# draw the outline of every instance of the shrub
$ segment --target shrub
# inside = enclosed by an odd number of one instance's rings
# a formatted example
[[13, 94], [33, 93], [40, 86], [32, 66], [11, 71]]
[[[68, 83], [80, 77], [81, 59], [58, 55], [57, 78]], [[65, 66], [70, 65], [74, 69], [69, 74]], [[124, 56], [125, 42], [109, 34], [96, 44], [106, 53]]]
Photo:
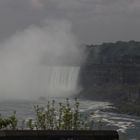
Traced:
[[16, 117], [16, 113], [14, 110], [13, 115], [9, 116], [11, 117], [5, 118], [3, 118], [0, 114], [0, 129], [10, 129], [14, 130], [17, 129], [17, 125], [18, 121]]
[[[89, 129], [89, 121], [87, 124], [87, 118], [86, 121], [85, 121], [80, 112], [79, 108], [80, 104], [78, 100], [76, 98], [73, 105], [71, 105], [69, 99], [68, 100], [67, 98], [65, 103], [60, 103], [57, 105], [53, 99], [51, 103], [49, 100], [46, 106], [40, 106], [38, 105], [34, 106], [35, 115], [35, 119], [31, 118], [27, 120], [23, 120], [20, 125], [19, 123], [18, 125], [18, 120], [16, 116], [16, 112], [13, 112], [13, 115], [10, 116], [5, 118], [0, 115], [0, 130], [14, 130], [18, 129], [41, 130], [74, 130]], [[17, 126], [21, 126], [20, 128]]]
[[82, 120], [80, 116], [79, 107], [79, 103], [77, 99], [75, 99], [75, 102], [73, 108], [70, 104], [69, 99], [66, 99], [66, 103], [65, 104], [59, 103], [59, 105], [57, 109], [56, 109], [55, 105], [55, 101], [54, 99], [51, 103], [49, 102], [48, 102], [46, 107], [34, 106], [35, 113], [36, 115], [35, 120], [29, 119], [26, 124], [28, 125], [26, 125], [28, 129], [45, 130], [73, 130], [83, 129], [87, 129], [83, 127], [84, 125]]

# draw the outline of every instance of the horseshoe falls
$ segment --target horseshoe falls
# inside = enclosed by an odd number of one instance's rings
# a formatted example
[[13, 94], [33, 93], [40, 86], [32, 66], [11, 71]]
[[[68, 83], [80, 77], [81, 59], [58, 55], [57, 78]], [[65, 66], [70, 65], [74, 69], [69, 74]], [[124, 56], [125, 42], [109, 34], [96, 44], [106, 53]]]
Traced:
[[43, 69], [42, 76], [43, 81], [42, 84], [41, 89], [43, 90], [45, 90], [41, 92], [43, 92], [49, 96], [57, 97], [61, 96], [66, 97], [76, 93], [78, 90], [78, 80], [80, 67], [78, 66], [50, 66], [45, 68], [45, 74]]

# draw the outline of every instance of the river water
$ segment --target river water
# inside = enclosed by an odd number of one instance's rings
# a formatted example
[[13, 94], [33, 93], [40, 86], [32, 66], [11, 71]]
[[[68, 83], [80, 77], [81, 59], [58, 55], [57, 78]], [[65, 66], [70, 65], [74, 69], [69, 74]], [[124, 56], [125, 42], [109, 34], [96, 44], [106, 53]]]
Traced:
[[[112, 106], [110, 103], [106, 102], [101, 102], [85, 100], [80, 100], [80, 109], [81, 113], [85, 114], [86, 117], [87, 115], [87, 119], [94, 122], [92, 125], [92, 129], [111, 129], [116, 130], [119, 132], [120, 138], [122, 140], [140, 140], [140, 117], [133, 116], [129, 115], [114, 113], [107, 111], [102, 111], [108, 108], [111, 108]], [[36, 105], [41, 105], [45, 106], [47, 103], [48, 102], [44, 100], [28, 101], [19, 100], [13, 101], [0, 101], [0, 112], [2, 116], [7, 116], [11, 114], [16, 110], [18, 119], [20, 120], [24, 120], [26, 118], [30, 118], [34, 116], [34, 111], [33, 106]], [[56, 102], [56, 104], [60, 102], [65, 102], [65, 99], [59, 98], [55, 98]], [[73, 99], [72, 100], [71, 98], [70, 103], [73, 104]], [[99, 122], [103, 122], [101, 124], [100, 126]], [[54, 98], [52, 98], [48, 100], [52, 100]]]

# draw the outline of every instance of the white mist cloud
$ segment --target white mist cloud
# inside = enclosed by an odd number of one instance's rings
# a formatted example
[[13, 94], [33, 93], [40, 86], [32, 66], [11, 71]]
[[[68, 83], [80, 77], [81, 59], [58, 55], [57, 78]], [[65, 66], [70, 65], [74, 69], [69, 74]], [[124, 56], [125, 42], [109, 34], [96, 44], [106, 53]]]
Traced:
[[[53, 20], [49, 22], [45, 22], [42, 26], [31, 26], [27, 29], [21, 32], [17, 32], [15, 35], [8, 39], [3, 43], [0, 44], [0, 99], [16, 99], [20, 98], [25, 99], [31, 98], [36, 98], [39, 96], [43, 96], [47, 94], [45, 90], [46, 88], [46, 77], [45, 79], [46, 71], [46, 67], [52, 65], [75, 65], [79, 64], [81, 57], [81, 51], [77, 48], [78, 44], [71, 30], [71, 24], [66, 21], [61, 21]], [[63, 96], [64, 94], [59, 95]]]
[[43, 7], [43, 3], [39, 0], [30, 0], [32, 7], [37, 8], [42, 8]]
[[128, 40], [139, 40], [140, 32], [139, 33], [140, 17], [139, 19], [140, 13], [140, 0], [0, 0], [0, 40], [4, 40], [13, 34], [18, 30], [21, 30], [26, 28], [30, 25], [34, 24], [38, 25], [42, 20], [47, 19], [65, 19], [71, 21], [73, 25], [72, 29], [81, 42], [82, 43], [86, 43], [91, 44], [100, 43], [108, 41]]

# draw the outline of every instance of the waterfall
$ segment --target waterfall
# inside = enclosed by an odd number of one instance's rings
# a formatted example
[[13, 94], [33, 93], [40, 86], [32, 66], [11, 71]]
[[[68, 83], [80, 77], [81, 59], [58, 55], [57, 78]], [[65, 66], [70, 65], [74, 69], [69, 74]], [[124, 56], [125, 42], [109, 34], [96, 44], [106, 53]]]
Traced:
[[41, 85], [43, 91], [48, 95], [57, 96], [62, 95], [67, 96], [64, 94], [70, 94], [70, 95], [75, 92], [77, 91], [78, 87], [78, 79], [80, 67], [78, 66], [49, 66], [45, 68], [45, 74], [43, 69], [42, 75], [42, 79], [44, 79], [46, 80], [43, 80], [42, 87]]

